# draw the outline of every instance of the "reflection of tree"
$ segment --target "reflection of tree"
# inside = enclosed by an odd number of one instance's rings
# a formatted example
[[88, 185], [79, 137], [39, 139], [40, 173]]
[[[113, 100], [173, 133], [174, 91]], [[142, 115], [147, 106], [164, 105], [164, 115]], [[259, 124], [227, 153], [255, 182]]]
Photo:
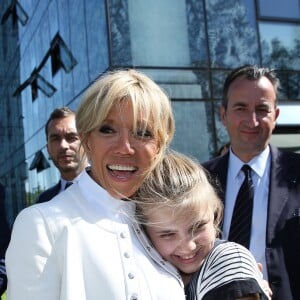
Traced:
[[277, 37], [271, 40], [270, 44], [264, 40], [262, 41], [263, 53], [263, 63], [274, 68], [287, 69], [300, 69], [300, 39], [295, 38], [293, 41], [293, 45], [291, 48], [285, 47], [282, 43]]
[[300, 39], [296, 38], [293, 41], [293, 45], [289, 48], [284, 46], [278, 38], [273, 38], [269, 44], [266, 40], [261, 41], [262, 49], [263, 64], [272, 68], [280, 70], [277, 72], [281, 82], [281, 91], [280, 98], [286, 98], [291, 100], [300, 98], [300, 72], [295, 70], [300, 70]]
[[242, 1], [232, 0], [211, 0], [207, 2], [207, 17], [209, 41], [210, 53], [210, 58], [212, 66], [217, 67], [235, 67], [247, 63], [258, 63], [258, 53], [256, 32], [249, 21], [246, 8]]
[[130, 65], [132, 60], [131, 55], [130, 44], [131, 46], [130, 39], [130, 34], [128, 12], [128, 7], [127, 2], [118, 0], [113, 0], [115, 1], [110, 1], [109, 9], [111, 30], [110, 34], [111, 36], [111, 52], [112, 65], [115, 66]]

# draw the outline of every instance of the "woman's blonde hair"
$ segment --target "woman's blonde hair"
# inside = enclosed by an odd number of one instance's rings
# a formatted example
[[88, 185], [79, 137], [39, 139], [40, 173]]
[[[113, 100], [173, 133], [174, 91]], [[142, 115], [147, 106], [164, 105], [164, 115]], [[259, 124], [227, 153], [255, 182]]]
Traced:
[[118, 104], [124, 99], [132, 102], [134, 121], [133, 127], [134, 131], [138, 125], [138, 116], [142, 113], [146, 123], [142, 126], [150, 126], [159, 144], [159, 152], [157, 158], [157, 162], [161, 155], [172, 140], [175, 129], [175, 124], [170, 101], [166, 94], [163, 91], [155, 82], [145, 75], [133, 69], [127, 69], [108, 72], [103, 75], [89, 87], [76, 113], [76, 125], [83, 144], [84, 144], [90, 133], [102, 124], [114, 106]]
[[196, 161], [182, 154], [175, 151], [169, 150], [165, 154], [161, 161], [157, 164], [155, 168], [146, 178], [138, 190], [133, 199], [137, 204], [137, 209], [136, 216], [138, 221], [144, 225], [148, 225], [147, 215], [153, 211], [167, 206], [173, 210], [177, 217], [199, 218], [199, 214], [207, 215], [207, 212], [213, 213], [216, 232], [219, 232], [219, 225], [222, 219], [223, 211], [223, 206], [214, 188], [210, 183], [208, 179], [208, 175], [204, 168]]

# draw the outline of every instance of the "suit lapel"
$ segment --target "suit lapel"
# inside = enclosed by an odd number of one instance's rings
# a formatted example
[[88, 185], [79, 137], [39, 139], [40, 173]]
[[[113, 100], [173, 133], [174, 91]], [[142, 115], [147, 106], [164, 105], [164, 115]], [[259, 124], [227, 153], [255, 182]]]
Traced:
[[288, 187], [289, 189], [289, 178], [287, 170], [288, 166], [287, 163], [280, 161], [283, 159], [280, 151], [275, 147], [270, 146], [271, 152], [271, 158], [270, 177], [269, 190], [268, 209], [267, 232], [267, 244], [270, 244], [275, 236], [276, 223], [277, 224], [283, 209], [286, 204], [288, 200], [289, 194]]

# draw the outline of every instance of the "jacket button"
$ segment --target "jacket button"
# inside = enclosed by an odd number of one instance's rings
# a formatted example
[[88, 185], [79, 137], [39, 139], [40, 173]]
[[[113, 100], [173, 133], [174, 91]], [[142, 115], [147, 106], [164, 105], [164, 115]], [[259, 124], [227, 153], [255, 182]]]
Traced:
[[137, 294], [133, 294], [130, 298], [130, 300], [138, 300], [138, 295]]
[[124, 255], [125, 258], [130, 258], [130, 254], [127, 252], [125, 252]]
[[121, 238], [126, 238], [127, 237], [127, 233], [125, 232], [121, 232], [123, 233], [120, 233]]
[[135, 275], [134, 273], [130, 272], [128, 275], [129, 279], [134, 279]]

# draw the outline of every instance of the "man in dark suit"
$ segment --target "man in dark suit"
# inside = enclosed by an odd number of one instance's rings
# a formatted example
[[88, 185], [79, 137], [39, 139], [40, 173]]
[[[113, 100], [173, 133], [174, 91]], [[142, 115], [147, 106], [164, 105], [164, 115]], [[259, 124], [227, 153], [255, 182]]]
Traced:
[[62, 107], [54, 110], [51, 114], [45, 126], [45, 131], [47, 142], [47, 148], [49, 155], [53, 162], [60, 172], [61, 178], [57, 184], [40, 194], [36, 202], [39, 203], [48, 201], [66, 188], [68, 184], [72, 183], [77, 180], [78, 177], [88, 164], [83, 149], [80, 144], [80, 140], [77, 131], [75, 121], [75, 113], [67, 107]]
[[5, 197], [5, 191], [4, 187], [1, 183], [0, 186], [0, 299], [4, 292], [5, 292], [7, 285], [7, 281], [5, 265], [5, 253], [9, 243], [10, 239], [10, 230], [9, 226], [7, 222], [4, 203]]
[[251, 174], [254, 187], [253, 209], [250, 236], [250, 250], [254, 255], [257, 261], [262, 263], [265, 279], [267, 279], [273, 292], [272, 300], [296, 300], [300, 299], [300, 173], [300, 154], [282, 151], [270, 145], [270, 140], [279, 112], [277, 105], [277, 90], [279, 86], [279, 82], [274, 72], [266, 68], [260, 68], [251, 65], [247, 65], [232, 71], [226, 79], [224, 84], [221, 111], [221, 119], [228, 132], [231, 147], [229, 153], [202, 164], [219, 184], [219, 193], [224, 203], [224, 216], [222, 230], [223, 238], [228, 239], [231, 228], [231, 224], [237, 193], [245, 176], [240, 168], [245, 164], [251, 167]]

